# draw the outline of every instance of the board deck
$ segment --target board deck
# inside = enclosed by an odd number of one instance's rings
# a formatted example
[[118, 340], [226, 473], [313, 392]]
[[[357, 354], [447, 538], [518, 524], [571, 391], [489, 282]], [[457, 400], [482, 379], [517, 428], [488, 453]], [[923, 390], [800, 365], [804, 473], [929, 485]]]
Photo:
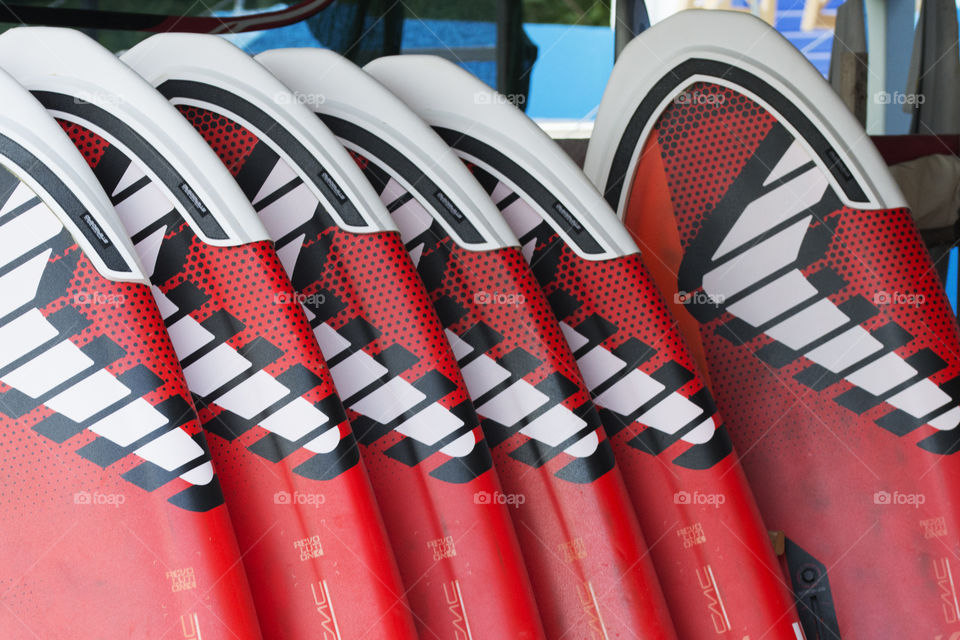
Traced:
[[[411, 625], [404, 612], [402, 589], [358, 449], [326, 363], [266, 231], [235, 181], [206, 143], [158, 92], [109, 52], [77, 31], [48, 28], [21, 28], [0, 36], [0, 61], [37, 95], [78, 147], [109, 196], [140, 257], [194, 399], [218, 470], [265, 637], [315, 637], [318, 629], [334, 638], [357, 628], [382, 634]], [[361, 617], [351, 613], [358, 605], [365, 607]]]
[[723, 418], [717, 411], [633, 240], [584, 174], [534, 122], [500, 95], [452, 63], [434, 57], [400, 56], [372, 62], [367, 68], [441, 135], [470, 167], [521, 242], [525, 256], [560, 321], [594, 397], [647, 539], [660, 541], [650, 549], [680, 638], [753, 637], [796, 639], [798, 621], [749, 486], [730, 443]]
[[287, 89], [263, 67], [235, 47], [215, 37], [155, 36], [123, 57], [154, 84], [204, 136], [230, 168], [274, 238], [281, 257], [303, 301], [313, 329], [333, 368], [334, 378], [353, 419], [406, 584], [421, 637], [542, 638], [541, 625], [505, 505], [485, 504], [480, 496], [502, 494], [453, 353], [388, 213], [349, 155], [306, 105], [321, 101], [320, 92], [302, 88]]
[[[0, 493], [2, 557], [0, 627], [7, 638], [101, 637], [105, 629], [122, 630], [127, 637], [225, 638], [255, 640], [261, 637], [240, 555], [205, 438], [183, 376], [141, 266], [113, 208], [77, 149], [39, 102], [7, 74], [0, 72], [0, 90], [4, 104], [0, 119], [0, 430]], [[125, 582], [118, 598], [117, 576], [137, 576]]]
[[[671, 304], [687, 338], [698, 350], [768, 526], [786, 533], [786, 561], [808, 636], [859, 639], [953, 637], [960, 629], [955, 582], [960, 526], [960, 445], [958, 391], [960, 337], [941, 286], [899, 192], [868, 137], [823, 79], [788, 42], [762, 22], [742, 14], [683, 12], [648, 30], [624, 51], [605, 94], [586, 159], [586, 171], [644, 247], [659, 286]], [[649, 51], [657, 51], [657, 65], [650, 64]]]
[[483, 190], [447, 145], [403, 104], [358, 67], [331, 51], [288, 49], [258, 56], [276, 76], [300, 93], [319, 92], [326, 98], [312, 107], [352, 153], [395, 220], [451, 342], [491, 447], [505, 493], [490, 499], [508, 501], [548, 637], [608, 637], [677, 638], [648, 551], [599, 418], [574, 359], [543, 294], [520, 253], [519, 244]]

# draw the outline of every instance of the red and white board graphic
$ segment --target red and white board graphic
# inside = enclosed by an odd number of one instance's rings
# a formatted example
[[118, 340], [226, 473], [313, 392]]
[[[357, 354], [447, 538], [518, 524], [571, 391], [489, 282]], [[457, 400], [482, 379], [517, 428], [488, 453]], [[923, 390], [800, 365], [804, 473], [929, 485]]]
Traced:
[[633, 241], [583, 173], [538, 126], [504, 98], [455, 65], [437, 58], [401, 56], [371, 62], [368, 69], [429, 123], [470, 168], [519, 239], [522, 250], [559, 321], [597, 406], [647, 539], [656, 542], [650, 549], [680, 638], [721, 637], [761, 637], [797, 640], [798, 620], [751, 493], [730, 443], [722, 415], [718, 413]]
[[412, 630], [395, 564], [353, 434], [322, 353], [266, 232], [241, 191], [206, 143], [152, 87], [106, 50], [76, 31], [33, 28], [12, 30], [0, 37], [0, 59], [29, 87], [69, 135], [108, 194], [142, 262], [206, 432], [243, 557], [265, 637], [306, 638], [322, 634], [335, 639], [369, 633], [399, 637]]
[[460, 638], [542, 638], [541, 624], [505, 504], [487, 503], [504, 494], [492, 468], [490, 454], [454, 355], [414, 267], [386, 210], [340, 143], [305, 105], [312, 97], [290, 91], [257, 62], [228, 43], [213, 37], [165, 35], [153, 37], [124, 55], [124, 60], [155, 84], [207, 140], [236, 179], [273, 238], [282, 264], [291, 278], [312, 329], [323, 350], [361, 446], [408, 593], [421, 637]]
[[261, 637], [240, 554], [195, 408], [146, 278], [110, 202], [79, 153], [38, 101], [6, 74], [0, 74], [4, 108], [0, 118], [0, 433], [0, 506], [5, 516], [0, 526], [0, 629], [4, 638], [96, 638], [108, 630], [121, 630], [125, 637], [242, 639], [255, 640]]
[[[659, 286], [670, 301], [686, 337], [696, 347], [769, 527], [786, 533], [786, 563], [808, 636], [861, 639], [950, 637], [960, 630], [953, 578], [960, 541], [960, 405], [960, 335], [940, 283], [898, 190], [864, 131], [821, 77], [790, 44], [763, 22], [741, 14], [686, 12], [653, 27], [624, 51], [603, 98], [585, 169], [640, 242]], [[657, 51], [658, 64], [650, 65], [650, 50]]]
[[[644, 540], [595, 407], [545, 296], [526, 265], [517, 242], [482, 189], [447, 145], [391, 93], [353, 64], [332, 52], [302, 49], [271, 52], [258, 58], [296, 91], [322, 93], [326, 100], [311, 106], [352, 153], [395, 220], [451, 342], [489, 442], [506, 495], [490, 497], [512, 505], [511, 511], [548, 637], [607, 637], [676, 638]], [[304, 74], [306, 68], [321, 69], [321, 74]]]

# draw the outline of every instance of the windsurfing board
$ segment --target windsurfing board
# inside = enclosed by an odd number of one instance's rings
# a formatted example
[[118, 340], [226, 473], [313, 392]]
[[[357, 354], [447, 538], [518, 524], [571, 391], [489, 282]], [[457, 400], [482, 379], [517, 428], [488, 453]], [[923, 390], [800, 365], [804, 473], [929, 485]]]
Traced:
[[700, 638], [719, 633], [731, 638], [760, 637], [796, 640], [798, 621], [763, 523], [723, 422], [632, 239], [585, 175], [546, 134], [507, 99], [458, 66], [435, 56], [396, 56], [369, 63], [368, 70], [438, 132], [471, 169], [514, 232], [571, 345], [599, 410], [646, 537], [659, 542], [650, 549], [680, 638]]
[[39, 102], [7, 74], [0, 72], [4, 108], [0, 114], [0, 415], [0, 497], [3, 570], [0, 576], [0, 627], [7, 638], [101, 638], [105, 630], [121, 630], [126, 637], [255, 640], [261, 637], [239, 550], [194, 406], [144, 273], [113, 207], [79, 152]]
[[305, 638], [321, 633], [333, 638], [368, 633], [398, 637], [413, 633], [397, 571], [387, 544], [385, 531], [346, 416], [317, 343], [267, 233], [239, 187], [207, 144], [163, 97], [112, 54], [81, 33], [63, 28], [17, 28], [0, 35], [0, 61], [61, 123], [106, 190], [144, 266], [207, 434], [266, 637]]
[[310, 105], [355, 157], [396, 222], [441, 320], [481, 419], [509, 504], [548, 637], [604, 637], [677, 638], [644, 539], [595, 407], [543, 292], [527, 267], [517, 241], [480, 185], [441, 139], [382, 85], [335, 52], [315, 49], [273, 50], [257, 58], [298, 94], [318, 93], [325, 99]]
[[954, 576], [960, 568], [955, 551], [960, 543], [960, 405], [960, 337], [947, 300], [897, 187], [863, 129], [806, 59], [768, 25], [745, 14], [682, 12], [641, 34], [621, 55], [604, 96], [586, 159], [586, 171], [637, 239], [689, 342], [695, 343], [768, 527], [786, 532], [786, 563], [808, 636], [860, 639], [953, 637], [960, 632], [960, 608]]
[[359, 439], [422, 637], [459, 638], [541, 638], [541, 624], [505, 504], [486, 504], [483, 497], [503, 495], [453, 353], [386, 209], [342, 146], [305, 105], [324, 97], [287, 89], [262, 66], [234, 46], [216, 37], [172, 35], [154, 36], [125, 54], [123, 59], [156, 86], [202, 134], [232, 172], [269, 231], [331, 368]]

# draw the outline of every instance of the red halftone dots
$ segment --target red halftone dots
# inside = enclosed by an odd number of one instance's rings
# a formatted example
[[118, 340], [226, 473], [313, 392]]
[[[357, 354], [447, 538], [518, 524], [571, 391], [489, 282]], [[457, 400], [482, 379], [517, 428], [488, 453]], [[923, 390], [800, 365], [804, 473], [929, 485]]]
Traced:
[[185, 105], [177, 105], [179, 110], [217, 153], [226, 167], [236, 177], [258, 141], [257, 137], [245, 128], [223, 116], [211, 111]]
[[109, 145], [103, 138], [79, 125], [68, 122], [64, 120], [58, 119], [57, 121], [68, 135], [82, 154], [90, 167], [95, 168], [99, 163], [105, 151]]
[[[756, 354], [774, 341], [764, 334], [746, 336], [742, 344], [728, 336], [729, 312], [699, 325], [714, 393], [769, 527], [785, 530], [829, 567], [842, 557], [844, 566], [870, 567], [875, 573], [897, 571], [905, 593], [915, 593], [915, 601], [936, 602], [937, 587], [927, 568], [911, 571], [876, 561], [875, 549], [912, 549], [912, 555], [935, 556], [950, 539], [927, 539], [914, 518], [886, 519], [882, 528], [871, 529], [877, 520], [871, 495], [891, 480], [900, 491], [925, 494], [928, 508], [941, 509], [952, 531], [956, 526], [942, 506], [956, 501], [949, 487], [956, 486], [957, 468], [950, 457], [935, 456], [916, 444], [938, 432], [928, 424], [913, 428], [905, 411], [897, 422], [883, 422], [894, 413], [893, 405], [868, 398], [849, 409], [837, 401], [854, 386], [816, 366], [800, 354], [783, 366], [772, 366]], [[810, 227], [827, 226], [829, 242], [825, 252], [802, 269], [808, 277], [829, 268], [843, 283], [829, 298], [836, 305], [861, 297], [876, 311], [860, 325], [869, 332], [892, 323], [911, 338], [894, 352], [904, 359], [927, 351], [926, 361], [935, 370], [928, 379], [939, 386], [960, 376], [960, 335], [943, 290], [908, 212], [903, 209], [864, 211], [840, 205], [834, 211], [819, 214]], [[654, 132], [661, 154], [652, 161], [662, 164], [683, 249], [688, 249], [703, 225], [780, 117], [735, 90], [697, 82], [687, 90], [724, 99], [675, 101], [659, 117]], [[831, 570], [838, 610], [864, 594], [855, 576], [841, 570]], [[878, 304], [878, 293], [904, 296], [915, 303]], [[826, 513], [845, 514], [838, 528], [820, 527]], [[866, 532], [854, 546], [846, 531]], [[646, 239], [654, 246], [661, 244], [653, 237]], [[812, 374], [821, 375], [816, 385], [811, 380]]]
[[[418, 357], [418, 362], [402, 375], [411, 382], [431, 370], [438, 370], [451, 379], [459, 379], [459, 370], [451, 357], [443, 355], [449, 348], [437, 323], [422, 322], [416, 327], [411, 326], [410, 317], [425, 318], [436, 314], [422, 295], [423, 286], [397, 235], [393, 233], [357, 234], [343, 232], [335, 227], [328, 227], [317, 238], [304, 238], [303, 250], [318, 242], [329, 242], [331, 259], [324, 264], [312, 283], [301, 290], [301, 294], [310, 295], [328, 291], [346, 303], [344, 309], [327, 322], [332, 328], [338, 329], [356, 317], [356, 310], [363, 309], [363, 317], [381, 332], [380, 338], [363, 349], [373, 356], [394, 344], [399, 344]], [[235, 176], [242, 166], [236, 148], [244, 148], [243, 158], [253, 149], [247, 147], [251, 140], [257, 142], [254, 134], [222, 115], [194, 107], [181, 107], [182, 112], [202, 134], [224, 163], [233, 168]], [[466, 399], [461, 388], [443, 401], [452, 406]]]
[[667, 106], [656, 125], [656, 137], [659, 143], [664, 166], [669, 179], [680, 232], [681, 243], [684, 247], [699, 230], [705, 216], [709, 214], [751, 156], [759, 143], [774, 124], [774, 118], [752, 101], [732, 89], [708, 83], [698, 82], [690, 86], [683, 95], [690, 99], [676, 99]]
[[[182, 263], [165, 282], [153, 283], [164, 293], [185, 282], [193, 283], [208, 299], [201, 307], [190, 312], [194, 319], [201, 322], [217, 311], [226, 311], [238, 321], [236, 332], [227, 342], [234, 348], [245, 346], [260, 336], [282, 351], [282, 355], [263, 370], [274, 377], [297, 363], [305, 367], [320, 381], [304, 398], [314, 402], [335, 394], [332, 378], [300, 305], [288, 303], [295, 299], [295, 293], [270, 242], [252, 243], [240, 246], [220, 247], [204, 244], [184, 220], [177, 227], [168, 229], [164, 237], [164, 246], [183, 243], [188, 247]], [[233, 486], [234, 481], [242, 483], [256, 482], [263, 473], [270, 473], [260, 460], [253, 461], [247, 447], [268, 433], [263, 428], [257, 427], [232, 440], [212, 436], [209, 443], [225, 486]], [[110, 145], [96, 134], [79, 125], [70, 124], [66, 129], [76, 144], [89, 144], [101, 154]], [[220, 407], [201, 403], [198, 407], [201, 423], [208, 424], [223, 411]], [[304, 450], [285, 459], [285, 464], [294, 464], [310, 454]], [[339, 428], [345, 435], [350, 430], [345, 421]], [[158, 263], [165, 258], [162, 249]]]
[[[180, 367], [149, 288], [139, 283], [110, 281], [100, 274], [65, 229], [50, 243], [54, 249], [49, 258], [43, 293], [48, 296], [57, 281], [65, 281], [66, 287], [38, 309], [46, 318], [70, 306], [84, 319], [84, 323], [69, 329], [58, 337], [82, 348], [98, 338], [107, 338], [119, 348], [118, 357], [103, 368], [115, 377], [143, 366], [162, 381], [157, 388], [141, 397], [155, 407], [177, 395], [192, 409], [192, 400], [182, 376]], [[98, 487], [105, 492], [122, 493], [132, 501], [165, 501], [171, 494], [171, 486], [149, 493], [122, 479], [121, 475], [143, 463], [143, 459], [133, 454], [123, 455], [107, 467], [108, 471], [76, 454], [97, 439], [95, 432], [84, 430], [61, 442], [40, 435], [33, 429], [55, 413], [42, 404], [9, 422], [0, 432], [0, 450], [5, 452], [5, 463], [18, 471], [8, 475], [0, 491], [0, 502], [9, 513], [33, 512], [33, 506], [22, 498], [34, 495], [41, 505], [47, 497]], [[201, 430], [197, 418], [191, 417], [180, 427], [193, 436]], [[12, 390], [5, 384], [0, 387], [4, 392]]]
[[[452, 407], [470, 399], [454, 357], [421, 281], [397, 233], [391, 232], [357, 234], [343, 231], [335, 226], [316, 227], [303, 238], [301, 251], [308, 251], [318, 243], [327, 244], [329, 256], [297, 291], [300, 295], [342, 303], [342, 307], [325, 321], [335, 331], [360, 317], [379, 331], [379, 337], [362, 348], [373, 357], [396, 344], [416, 357], [400, 376], [412, 383], [434, 370], [454, 382], [453, 389], [438, 402], [447, 408]], [[237, 175], [252, 150], [248, 143], [258, 141], [253, 133], [222, 115], [204, 109], [181, 107], [181, 111], [201, 133], [220, 158]], [[374, 466], [371, 462], [375, 453], [381, 453], [401, 440], [400, 434], [391, 431], [374, 444], [366, 446], [365, 458], [372, 473], [394, 475], [403, 473], [393, 462]], [[348, 408], [350, 419], [356, 419], [358, 414]], [[475, 437], [482, 439], [481, 430], [475, 429]]]
[[[433, 251], [445, 252], [446, 269], [436, 288], [429, 292], [434, 302], [447, 298], [464, 310], [465, 314], [446, 328], [461, 336], [481, 322], [505, 339], [485, 351], [487, 356], [499, 361], [518, 348], [541, 363], [522, 377], [534, 386], [558, 372], [579, 388], [563, 400], [562, 405], [572, 410], [592, 402], [566, 340], [560, 331], [554, 314], [519, 250], [511, 247], [490, 251], [468, 251], [459, 246], [448, 236], [423, 253], [423, 260]], [[515, 432], [511, 437], [497, 444], [493, 450], [505, 483], [518, 482], [528, 470], [507, 457], [528, 438]], [[573, 459], [564, 453], [545, 465], [550, 472], [557, 472]], [[596, 432], [602, 441], [605, 437], [601, 428]]]

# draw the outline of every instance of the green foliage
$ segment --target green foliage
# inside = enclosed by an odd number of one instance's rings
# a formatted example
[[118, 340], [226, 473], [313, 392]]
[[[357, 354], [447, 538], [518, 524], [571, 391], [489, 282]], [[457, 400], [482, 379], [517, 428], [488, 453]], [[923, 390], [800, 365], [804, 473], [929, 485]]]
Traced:
[[[524, 21], [531, 22], [595, 25], [609, 25], [610, 7], [610, 0], [522, 0]], [[403, 0], [408, 16], [426, 19], [447, 19], [483, 21], [495, 21], [497, 13], [497, 0], [474, 0], [455, 2], [448, 0]]]
[[610, 22], [610, 0], [523, 0], [524, 21], [530, 22], [609, 26]]
[[406, 15], [412, 18], [427, 19], [483, 21], [491, 22], [496, 20], [497, 10], [497, 0], [472, 0], [457, 2], [453, 2], [449, 0], [403, 0]]

